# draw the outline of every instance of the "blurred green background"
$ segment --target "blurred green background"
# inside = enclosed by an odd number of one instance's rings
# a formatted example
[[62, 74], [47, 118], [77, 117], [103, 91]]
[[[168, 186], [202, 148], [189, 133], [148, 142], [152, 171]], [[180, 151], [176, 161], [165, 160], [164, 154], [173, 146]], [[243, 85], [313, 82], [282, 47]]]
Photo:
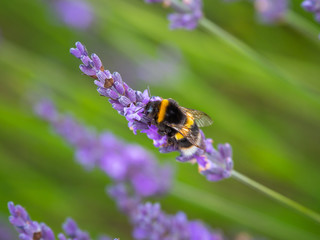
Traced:
[[131, 239], [131, 228], [125, 216], [118, 212], [114, 202], [104, 193], [108, 178], [98, 169], [88, 172], [74, 161], [72, 148], [68, 146], [62, 138], [52, 133], [49, 126], [33, 114], [31, 102], [38, 97], [49, 96], [62, 112], [71, 113], [83, 123], [95, 127], [98, 131], [109, 130], [130, 143], [140, 143], [156, 155], [160, 162], [171, 162], [176, 168], [175, 184], [170, 194], [159, 200], [167, 213], [186, 212], [190, 219], [200, 219], [213, 228], [220, 229], [230, 238], [241, 232], [246, 232], [253, 236], [269, 239], [319, 239], [320, 225], [233, 179], [213, 183], [198, 174], [196, 166], [175, 162], [176, 153], [160, 154], [144, 134], [133, 135], [127, 127], [127, 121], [114, 111], [106, 100], [98, 95], [91, 79], [82, 75], [78, 67], [80, 62], [68, 53], [77, 40], [86, 45], [88, 51], [97, 53], [110, 71], [118, 71], [133, 88], [142, 90], [149, 86], [153, 95], [176, 99], [182, 106], [203, 110], [215, 120], [213, 126], [203, 129], [207, 137], [214, 138], [215, 144], [229, 142], [233, 147], [235, 169], [244, 174], [320, 213], [319, 161], [320, 125], [320, 96], [314, 93], [320, 90], [320, 44], [317, 39], [318, 32], [308, 32], [306, 26], [320, 31], [311, 14], [305, 13], [300, 7], [300, 1], [291, 1], [291, 12], [296, 18], [288, 17], [278, 25], [262, 25], [256, 21], [254, 9], [251, 3], [242, 1], [228, 4], [217, 0], [204, 0], [206, 17], [257, 51], [283, 72], [290, 82], [237, 51], [224, 40], [200, 28], [194, 31], [169, 30], [166, 16], [169, 10], [157, 5], [149, 5], [140, 0], [91, 0], [95, 18], [90, 28], [82, 30], [66, 26], [53, 10], [52, 1], [1, 0], [0, 5], [0, 92], [0, 216], [8, 218], [7, 201], [13, 201], [26, 207], [33, 219], [47, 223], [57, 233], [61, 231], [61, 224], [67, 216], [72, 217], [95, 238], [100, 232], [124, 239]]

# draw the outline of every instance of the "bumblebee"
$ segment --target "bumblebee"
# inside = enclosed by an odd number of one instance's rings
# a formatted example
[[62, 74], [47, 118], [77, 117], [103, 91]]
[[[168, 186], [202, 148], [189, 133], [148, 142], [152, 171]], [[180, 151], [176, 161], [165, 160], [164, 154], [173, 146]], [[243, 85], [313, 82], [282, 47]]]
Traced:
[[189, 156], [195, 153], [198, 148], [204, 149], [201, 134], [199, 128], [200, 127], [208, 126], [212, 124], [212, 120], [206, 113], [196, 110], [182, 107], [174, 100], [169, 98], [158, 101], [152, 101], [147, 104], [144, 111], [147, 117], [151, 118], [151, 124], [158, 126], [158, 133], [161, 135], [168, 135], [168, 143], [172, 144], [178, 148], [184, 156]]

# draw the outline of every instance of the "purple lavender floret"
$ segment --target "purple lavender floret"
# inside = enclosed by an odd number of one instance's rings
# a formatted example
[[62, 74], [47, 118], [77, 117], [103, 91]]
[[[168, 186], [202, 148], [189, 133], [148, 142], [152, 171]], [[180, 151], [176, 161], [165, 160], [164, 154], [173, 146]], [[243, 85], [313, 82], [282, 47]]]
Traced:
[[138, 240], [170, 240], [174, 239], [179, 240], [222, 240], [223, 238], [220, 234], [209, 229], [202, 223], [198, 221], [189, 221], [186, 216], [183, 212], [179, 212], [175, 215], [168, 215], [162, 211], [159, 203], [151, 204], [150, 202], [145, 204], [140, 204], [135, 213], [131, 216], [131, 220], [134, 227], [133, 233], [133, 237]]
[[258, 18], [264, 23], [273, 23], [282, 19], [287, 11], [288, 7], [288, 0], [255, 0], [255, 2], [254, 2], [256, 10], [258, 14]]
[[[116, 72], [112, 74], [107, 70], [105, 70], [99, 58], [96, 54], [92, 54], [90, 59], [86, 48], [79, 42], [76, 43], [76, 48], [71, 48], [70, 51], [73, 55], [81, 60], [83, 64], [80, 65], [80, 68], [83, 73], [95, 79], [94, 83], [98, 86], [98, 92], [102, 95], [109, 98], [109, 101], [116, 110], [128, 120], [128, 126], [136, 134], [138, 130], [147, 134], [148, 138], [152, 139], [155, 146], [159, 148], [160, 152], [165, 153], [175, 151], [179, 151], [181, 155], [176, 159], [181, 162], [198, 162], [200, 173], [206, 176], [209, 181], [217, 181], [230, 176], [233, 167], [231, 155], [227, 157], [222, 157], [220, 151], [218, 151], [213, 148], [211, 139], [206, 139], [202, 131], [200, 131], [202, 136], [202, 143], [198, 145], [203, 148], [199, 148], [193, 153], [188, 155], [188, 156], [179, 150], [177, 146], [170, 143], [166, 135], [163, 136], [159, 134], [157, 126], [151, 124], [151, 120], [147, 116], [144, 109], [149, 102], [163, 100], [159, 97], [149, 97], [147, 89], [142, 92], [131, 89], [122, 79], [119, 73]], [[230, 152], [231, 154], [231, 147], [229, 144]]]
[[202, 0], [184, 0], [180, 1], [164, 0], [145, 0], [146, 3], [158, 3], [162, 2], [165, 6], [171, 6], [175, 11], [176, 12], [168, 15], [168, 19], [170, 23], [170, 28], [173, 29], [178, 29], [182, 28], [183, 29], [192, 30], [196, 28], [199, 22], [202, 18], [203, 14], [202, 10], [203, 6]]
[[84, 126], [80, 124], [71, 116], [59, 114], [52, 103], [47, 100], [43, 100], [35, 105], [35, 110], [38, 115], [52, 124], [56, 133], [64, 137], [71, 145], [75, 147], [75, 156], [77, 161], [87, 169], [97, 167], [101, 169], [113, 180], [117, 183], [125, 183], [131, 186], [134, 193], [142, 197], [148, 197], [162, 194], [168, 191], [171, 185], [172, 173], [171, 167], [167, 166], [159, 166], [155, 158], [141, 146], [132, 144], [127, 144], [117, 138], [112, 134], [108, 132], [104, 132], [100, 134], [96, 133], [93, 129]]

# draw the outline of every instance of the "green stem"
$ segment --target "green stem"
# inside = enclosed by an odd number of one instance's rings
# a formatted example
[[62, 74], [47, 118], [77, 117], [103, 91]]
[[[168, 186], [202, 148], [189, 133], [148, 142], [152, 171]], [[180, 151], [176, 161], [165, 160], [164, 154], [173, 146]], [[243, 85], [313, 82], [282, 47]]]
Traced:
[[305, 90], [306, 92], [314, 94], [319, 95], [320, 93], [312, 89], [308, 86], [302, 83], [296, 81], [291, 78], [285, 73], [275, 65], [252, 48], [248, 45], [242, 41], [226, 31], [211, 21], [203, 17], [199, 24], [201, 26], [211, 33], [221, 38], [222, 39], [237, 51], [248, 58], [259, 64], [263, 68], [273, 75], [273, 76], [285, 81], [300, 88]]
[[232, 177], [241, 182], [246, 184], [254, 189], [259, 191], [265, 194], [271, 198], [276, 200], [288, 206], [302, 214], [307, 216], [319, 223], [320, 223], [320, 215], [312, 210], [276, 192], [253, 180], [238, 172], [234, 170], [232, 172]]
[[[229, 33], [213, 22], [203, 17], [198, 24], [209, 32], [219, 37], [227, 43], [233, 48], [240, 53], [245, 56], [257, 63], [266, 70], [274, 76], [295, 86], [302, 89], [306, 92], [313, 95], [319, 96], [320, 94], [317, 90], [313, 89], [306, 85], [300, 82], [294, 80], [279, 68], [266, 58], [248, 45], [244, 42]], [[171, 0], [172, 6], [174, 8], [179, 8], [183, 10], [186, 7], [178, 0]], [[287, 15], [290, 22], [294, 18], [298, 18], [292, 13]], [[300, 21], [296, 20], [295, 22], [299, 22], [302, 24], [303, 21], [300, 18]], [[309, 33], [311, 30], [309, 24], [308, 26]], [[301, 28], [305, 27], [305, 22]]]
[[287, 24], [297, 31], [305, 35], [306, 36], [311, 40], [319, 47], [320, 47], [320, 41], [318, 37], [320, 33], [320, 28], [318, 27], [316, 27], [316, 25], [305, 19], [299, 15], [292, 11], [288, 10], [284, 18]]

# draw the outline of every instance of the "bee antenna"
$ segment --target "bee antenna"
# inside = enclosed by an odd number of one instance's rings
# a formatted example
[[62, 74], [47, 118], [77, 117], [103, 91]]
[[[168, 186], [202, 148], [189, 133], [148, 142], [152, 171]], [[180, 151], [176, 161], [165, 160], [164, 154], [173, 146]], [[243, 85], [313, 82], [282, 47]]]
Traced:
[[134, 112], [136, 113], [145, 107], [143, 106], [139, 108]]

